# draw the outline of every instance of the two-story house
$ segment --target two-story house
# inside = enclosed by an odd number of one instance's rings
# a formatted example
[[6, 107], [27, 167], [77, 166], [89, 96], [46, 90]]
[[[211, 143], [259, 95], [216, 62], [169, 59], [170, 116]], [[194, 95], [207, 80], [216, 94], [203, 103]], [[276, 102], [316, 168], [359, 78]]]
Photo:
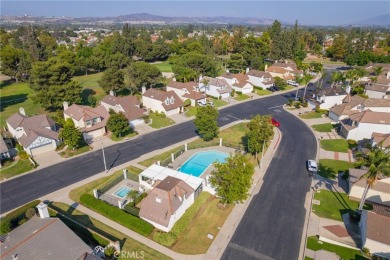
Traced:
[[144, 123], [143, 116], [147, 115], [147, 111], [141, 108], [141, 103], [136, 96], [130, 96], [116, 97], [113, 91], [110, 91], [110, 95], [106, 95], [99, 103], [108, 111], [111, 109], [117, 113], [121, 113], [120, 112], [124, 114], [128, 120], [131, 127], [135, 127], [136, 126]]
[[211, 96], [218, 99], [227, 99], [230, 97], [232, 89], [231, 87], [226, 80], [217, 78], [214, 78], [206, 76], [202, 77], [202, 75], [199, 79], [199, 87], [200, 91], [204, 92], [206, 95]]
[[55, 150], [60, 142], [58, 135], [59, 128], [51, 118], [47, 115], [43, 115], [27, 116], [24, 109], [20, 108], [18, 113], [14, 114], [6, 120], [8, 130], [17, 141], [22, 145], [24, 149], [29, 155], [33, 156], [45, 153], [46, 152]]
[[249, 81], [249, 76], [241, 73], [235, 74], [228, 72], [227, 72], [216, 78], [221, 79], [223, 79], [237, 92], [244, 94], [251, 93], [253, 90], [253, 86]]
[[299, 76], [303, 74], [303, 72], [297, 68], [296, 64], [293, 62], [276, 62], [270, 66], [266, 66], [265, 71], [270, 73], [273, 77], [279, 77], [285, 80], [290, 80], [295, 79], [296, 76]]
[[99, 106], [94, 108], [87, 106], [73, 104], [69, 107], [68, 102], [64, 102], [64, 117], [66, 121], [69, 117], [75, 123], [75, 127], [79, 128], [83, 135], [84, 140], [88, 140], [100, 137], [106, 134], [106, 123], [110, 116], [104, 106]]
[[185, 82], [187, 83], [178, 82], [174, 79], [167, 84], [166, 89], [168, 91], [173, 91], [180, 97], [182, 101], [188, 100], [188, 98], [191, 102], [191, 106], [195, 106], [197, 104], [206, 104], [206, 95], [201, 92], [197, 83], [195, 82]]
[[165, 91], [151, 88], [145, 91], [143, 88], [142, 99], [143, 105], [147, 108], [155, 112], [164, 113], [168, 116], [180, 113], [182, 111], [183, 101], [179, 97], [174, 91]]
[[274, 80], [272, 76], [269, 72], [261, 71], [247, 68], [246, 71], [246, 75], [248, 76], [248, 80], [253, 86], [260, 87], [264, 89], [268, 88], [273, 86], [274, 82]]
[[317, 106], [321, 109], [328, 109], [336, 105], [338, 105], [342, 104], [344, 99], [347, 97], [347, 91], [340, 87], [329, 87], [331, 88], [327, 88], [317, 89], [311, 92], [311, 91], [306, 92], [306, 98], [308, 102], [309, 108], [313, 109], [317, 107]]

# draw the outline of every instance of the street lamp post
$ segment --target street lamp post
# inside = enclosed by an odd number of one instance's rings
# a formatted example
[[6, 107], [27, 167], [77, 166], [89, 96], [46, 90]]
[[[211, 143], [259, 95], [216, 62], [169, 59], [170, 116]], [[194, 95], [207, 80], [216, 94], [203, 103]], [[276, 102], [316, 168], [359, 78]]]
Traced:
[[105, 156], [104, 147], [103, 142], [101, 139], [102, 150], [103, 160], [104, 164], [105, 172], [107, 172], [107, 168]]

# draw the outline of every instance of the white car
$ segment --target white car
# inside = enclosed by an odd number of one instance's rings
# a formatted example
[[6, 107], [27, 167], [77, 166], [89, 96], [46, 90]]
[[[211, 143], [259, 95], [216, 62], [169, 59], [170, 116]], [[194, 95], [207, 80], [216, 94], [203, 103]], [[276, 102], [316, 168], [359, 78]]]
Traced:
[[287, 82], [287, 84], [294, 86], [299, 86], [299, 84], [297, 82], [290, 80], [285, 81]]
[[316, 161], [312, 160], [309, 160], [306, 162], [307, 166], [307, 170], [310, 172], [316, 172], [318, 171], [318, 167]]

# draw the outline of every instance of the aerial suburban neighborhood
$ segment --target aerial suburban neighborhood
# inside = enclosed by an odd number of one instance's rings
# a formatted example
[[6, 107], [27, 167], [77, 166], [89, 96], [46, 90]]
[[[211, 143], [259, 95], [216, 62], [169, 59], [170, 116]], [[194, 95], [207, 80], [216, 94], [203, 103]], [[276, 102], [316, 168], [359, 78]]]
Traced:
[[[213, 3], [205, 1], [202, 14], [194, 2], [172, 4], [168, 2], [154, 3], [161, 13], [147, 14], [151, 7], [139, 2], [93, 2], [95, 10], [83, 2], [56, 2], [46, 5], [36, 2], [5, 1], [0, 19], [0, 242], [0, 259], [72, 259], [83, 260], [106, 259], [367, 259], [381, 260], [390, 259], [390, 17], [375, 10], [385, 10], [384, 2], [371, 2], [369, 14], [365, 2], [351, 2], [346, 16], [333, 19], [320, 16], [308, 20], [303, 13], [309, 2], [290, 1], [303, 9], [294, 15], [285, 13], [287, 6], [281, 7], [269, 2], [251, 2], [254, 10], [268, 9], [275, 19], [265, 19], [265, 13], [254, 13], [237, 2], [223, 3], [216, 11]], [[330, 12], [333, 7], [317, 1], [314, 5]], [[130, 14], [129, 4], [144, 12]], [[229, 18], [228, 9], [243, 13]]]

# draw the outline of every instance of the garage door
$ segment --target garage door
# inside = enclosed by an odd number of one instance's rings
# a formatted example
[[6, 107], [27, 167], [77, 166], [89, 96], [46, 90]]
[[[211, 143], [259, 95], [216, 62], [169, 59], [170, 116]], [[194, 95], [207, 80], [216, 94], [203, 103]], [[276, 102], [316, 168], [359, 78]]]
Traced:
[[52, 143], [50, 143], [45, 145], [37, 147], [31, 149], [31, 155], [34, 156], [45, 153], [49, 151], [55, 150], [53, 148], [53, 147]]
[[137, 119], [132, 121], [131, 120], [130, 125], [133, 127], [137, 125], [143, 124], [144, 122], [144, 120], [142, 119]]
[[100, 129], [89, 132], [85, 132], [84, 131], [83, 136], [85, 140], [92, 139], [103, 136], [105, 132], [103, 127]]

